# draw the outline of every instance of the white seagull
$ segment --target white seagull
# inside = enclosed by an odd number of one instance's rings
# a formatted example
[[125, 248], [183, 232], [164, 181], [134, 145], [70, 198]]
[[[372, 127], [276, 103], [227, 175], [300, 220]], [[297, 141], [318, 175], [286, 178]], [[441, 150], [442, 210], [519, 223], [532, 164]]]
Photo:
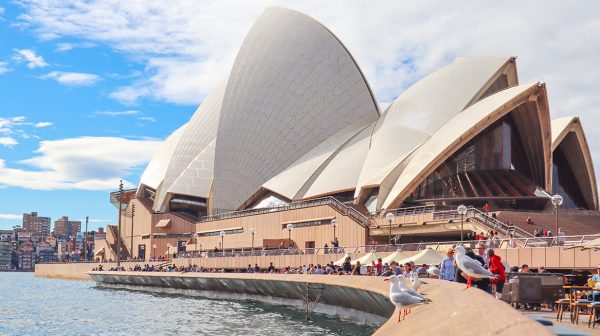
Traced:
[[388, 278], [384, 279], [384, 281], [391, 281], [389, 296], [390, 300], [395, 306], [399, 308], [398, 321], [399, 322], [404, 319], [407, 314], [410, 313], [409, 308], [414, 306], [426, 304], [432, 301], [423, 297], [415, 291], [410, 288], [404, 287], [403, 280], [403, 275], [394, 276], [393, 275]]
[[434, 265], [430, 265], [429, 269], [427, 271], [428, 274], [432, 276], [436, 276], [439, 277], [441, 273], [439, 268], [438, 267]]
[[455, 249], [456, 259], [457, 264], [460, 270], [468, 275], [467, 288], [471, 287], [472, 282], [472, 278], [482, 279], [483, 278], [492, 278], [497, 276], [491, 272], [483, 267], [480, 262], [466, 255], [466, 249], [462, 246], [457, 246]]
[[411, 277], [412, 287], [416, 292], [420, 287], [422, 284], [422, 283], [419, 278], [417, 274], [415, 273], [413, 273]]

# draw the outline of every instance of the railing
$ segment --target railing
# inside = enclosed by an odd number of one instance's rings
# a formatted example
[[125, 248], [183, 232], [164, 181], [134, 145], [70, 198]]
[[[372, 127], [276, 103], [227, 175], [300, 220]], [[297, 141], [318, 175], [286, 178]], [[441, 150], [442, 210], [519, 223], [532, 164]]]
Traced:
[[383, 213], [392, 213], [396, 216], [401, 216], [416, 215], [432, 213], [436, 211], [436, 206], [416, 206], [414, 207], [409, 207], [393, 209], [385, 210], [381, 210], [378, 212], [371, 212], [370, 215], [375, 216], [381, 215]]
[[[497, 219], [487, 215], [483, 212], [475, 208], [468, 208], [464, 219], [470, 218], [477, 220], [481, 224], [490, 229], [497, 231], [506, 236], [512, 235], [516, 238], [524, 238], [533, 237], [532, 234], [516, 226], [510, 226]], [[461, 217], [456, 210], [447, 210], [441, 211], [434, 212], [434, 220], [451, 220], [460, 219]]]
[[199, 223], [234, 218], [283, 211], [311, 207], [322, 205], [328, 205], [332, 207], [342, 214], [346, 215], [359, 223], [364, 227], [369, 226], [369, 218], [358, 211], [345, 205], [341, 202], [333, 197], [329, 196], [329, 197], [303, 201], [293, 202], [289, 204], [282, 206], [266, 208], [246, 210], [230, 212], [214, 215], [202, 217], [198, 221]]
[[[430, 248], [436, 251], [444, 252], [448, 249], [460, 244], [468, 247], [475, 248], [480, 244], [486, 248], [538, 248], [553, 247], [578, 248], [585, 243], [600, 238], [600, 234], [586, 235], [555, 237], [543, 237], [503, 239], [459, 241], [449, 241], [427, 242], [406, 243], [394, 245], [390, 244], [386, 245], [366, 245], [362, 246], [297, 249], [298, 248], [286, 249], [271, 249], [267, 250], [257, 249], [246, 249], [219, 251], [220, 252], [206, 251], [180, 254], [175, 258], [209, 258], [232, 257], [265, 256], [308, 255], [335, 255], [338, 259], [340, 254], [349, 253], [356, 255], [373, 251], [382, 253], [398, 251], [411, 251], [415, 252]], [[137, 262], [172, 263], [172, 260], [160, 260], [151, 258], [144, 260], [122, 260], [122, 262]], [[111, 261], [71, 261], [66, 263], [106, 263]], [[55, 261], [51, 262], [39, 262], [36, 264], [52, 264], [65, 263], [60, 261]]]
[[558, 246], [575, 248], [584, 243], [592, 240], [600, 238], [600, 234], [592, 235], [552, 237], [515, 238], [511, 239], [507, 238], [484, 240], [456, 241], [425, 242], [409, 243], [394, 245], [390, 244], [386, 245], [371, 245], [348, 247], [339, 247], [300, 249], [296, 248], [286, 249], [271, 249], [267, 250], [257, 249], [244, 249], [213, 252], [214, 251], [180, 254], [176, 258], [206, 258], [229, 257], [268, 256], [309, 255], [317, 255], [340, 254], [348, 253], [355, 254], [374, 252], [413, 251], [419, 251], [429, 248], [437, 251], [441, 251], [445, 252], [448, 248], [461, 244], [475, 249], [480, 244], [486, 248], [514, 248], [537, 247], [551, 247]]

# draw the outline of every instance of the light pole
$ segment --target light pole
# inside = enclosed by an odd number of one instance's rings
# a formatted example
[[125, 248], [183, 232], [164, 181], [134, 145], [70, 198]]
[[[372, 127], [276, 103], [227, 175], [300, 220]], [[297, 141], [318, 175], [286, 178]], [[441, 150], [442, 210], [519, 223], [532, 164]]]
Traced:
[[221, 238], [221, 249], [224, 256], [225, 251], [224, 253], [224, 241], [225, 231], [220, 231], [219, 234]]
[[557, 194], [551, 197], [551, 201], [554, 206], [555, 206], [556, 218], [555, 222], [556, 226], [556, 230], [554, 234], [556, 237], [558, 233], [559, 223], [558, 217], [559, 215], [559, 208], [563, 202], [563, 198], [561, 195]]
[[155, 244], [152, 245], [153, 251], [153, 258], [156, 259], [156, 251], [157, 245]]
[[[332, 247], [333, 253], [337, 253], [337, 246], [334, 245], [338, 244], [336, 242], [336, 230], [338, 223], [337, 224], [337, 220], [335, 217], [331, 220], [331, 224], [333, 228], [333, 236]], [[327, 253], [327, 251], [324, 252]]]
[[250, 231], [252, 235], [252, 244], [251, 251], [254, 252], [254, 241], [256, 230], [256, 228], [251, 228]]
[[464, 239], [463, 232], [464, 216], [467, 212], [467, 208], [466, 206], [461, 204], [461, 205], [458, 206], [457, 211], [459, 215], [460, 213], [461, 219], [461, 241], [462, 243]]
[[[131, 213], [132, 217], [131, 224], [131, 251], [131, 258], [133, 258], [133, 253], [134, 249], [133, 242], [133, 238], [134, 232], [133, 234], [134, 229], [134, 225], [135, 207], [135, 203], [132, 204]], [[138, 256], [139, 258], [139, 254], [138, 252]]]
[[388, 212], [385, 217], [389, 224], [389, 232], [388, 243], [391, 244], [392, 242], [392, 221], [394, 220], [395, 216], [392, 212]]
[[291, 247], [291, 233], [293, 229], [293, 225], [292, 224], [288, 224], [287, 223], [286, 228], [288, 231], [288, 249], [292, 248]]
[[166, 252], [167, 256], [167, 260], [169, 259], [170, 253], [170, 249], [172, 246], [172, 244], [168, 243], [167, 244], [167, 250]]
[[193, 236], [193, 237], [195, 240], [195, 248], [198, 252], [199, 251], [198, 248], [198, 243], [199, 237], [198, 233], [194, 233]]
[[335, 241], [336, 237], [336, 230], [338, 223], [336, 218], [335, 217], [331, 220], [331, 224], [333, 228], [333, 241]]

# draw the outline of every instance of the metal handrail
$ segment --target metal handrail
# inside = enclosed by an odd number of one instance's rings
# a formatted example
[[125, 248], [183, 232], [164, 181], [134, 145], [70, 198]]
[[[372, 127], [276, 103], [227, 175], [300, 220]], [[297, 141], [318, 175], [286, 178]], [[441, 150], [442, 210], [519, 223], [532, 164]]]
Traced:
[[248, 216], [296, 209], [316, 206], [321, 205], [328, 205], [332, 207], [342, 214], [350, 217], [365, 227], [367, 227], [369, 223], [369, 218], [353, 208], [347, 206], [332, 196], [311, 200], [297, 201], [286, 205], [267, 208], [253, 209], [229, 212], [202, 217], [197, 221], [200, 223]]
[[[230, 251], [208, 252], [201, 252], [201, 258], [222, 257], [266, 256], [303, 255], [311, 255], [320, 254], [320, 255], [349, 253], [354, 254], [373, 252], [392, 252], [397, 250], [404, 251], [419, 251], [428, 248], [438, 251], [461, 244], [475, 248], [478, 244], [482, 244], [487, 248], [511, 248], [512, 245], [517, 248], [532, 247], [550, 247], [554, 246], [575, 247], [584, 242], [600, 238], [600, 234], [587, 235], [556, 237], [542, 237], [512, 238], [492, 239], [489, 243], [485, 240], [455, 241], [421, 242], [393, 245], [389, 244], [385, 245], [368, 245], [348, 247], [339, 247], [300, 249], [296, 248], [288, 249], [275, 249], [267, 250], [257, 249], [251, 250], [243, 249]], [[177, 258], [197, 258], [199, 254], [181, 254]]]
[[396, 216], [400, 216], [417, 215], [435, 212], [436, 208], [435, 206], [426, 205], [424, 206], [417, 206], [401, 208], [389, 209], [372, 212], [370, 212], [370, 215], [375, 216], [379, 215], [383, 213], [392, 213]]
[[[490, 247], [495, 248], [514, 248], [537, 247], [539, 248], [559, 246], [569, 248], [576, 248], [585, 242], [600, 238], [600, 234], [595, 234], [591, 235], [581, 235], [567, 236], [512, 238], [492, 239], [489, 243], [485, 240], [455, 241], [420, 242], [399, 244], [350, 246], [346, 247], [310, 248], [300, 249], [296, 248], [286, 249], [245, 249], [221, 251], [218, 252], [208, 251], [178, 254], [176, 258], [205, 258], [228, 257], [263, 256], [308, 255], [337, 255], [346, 253], [357, 254], [372, 252], [392, 252], [397, 250], [404, 251], [419, 251], [429, 248], [438, 251], [444, 251], [448, 248], [461, 244], [474, 248], [479, 244], [484, 244], [486, 248]], [[142, 261], [130, 261], [133, 262], [172, 262], [172, 259], [166, 260], [147, 259]], [[105, 261], [71, 261], [67, 263], [108, 263]], [[36, 264], [43, 264], [66, 263], [58, 261], [59, 262], [39, 262]]]

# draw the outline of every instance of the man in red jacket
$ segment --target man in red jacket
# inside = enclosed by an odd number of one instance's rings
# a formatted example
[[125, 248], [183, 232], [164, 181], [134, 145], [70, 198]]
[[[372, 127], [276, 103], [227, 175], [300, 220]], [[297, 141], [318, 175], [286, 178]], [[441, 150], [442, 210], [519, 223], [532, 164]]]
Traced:
[[498, 275], [498, 277], [490, 279], [491, 284], [495, 285], [495, 293], [502, 293], [502, 291], [506, 278], [505, 268], [502, 262], [500, 257], [496, 255], [493, 249], [487, 249], [487, 255], [489, 259], [489, 271], [493, 273]]

